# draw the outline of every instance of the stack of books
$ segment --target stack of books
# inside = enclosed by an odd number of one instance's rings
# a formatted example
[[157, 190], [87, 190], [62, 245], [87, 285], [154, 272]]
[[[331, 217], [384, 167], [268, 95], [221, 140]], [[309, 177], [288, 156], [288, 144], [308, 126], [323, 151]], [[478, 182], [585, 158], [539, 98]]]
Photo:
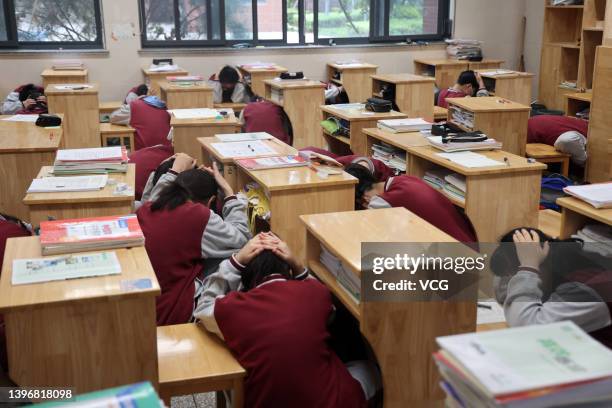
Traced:
[[537, 325], [501, 330], [442, 337], [436, 339], [441, 350], [433, 355], [443, 379], [441, 386], [447, 394], [446, 407], [489, 407], [526, 408], [567, 406], [578, 407], [608, 407], [612, 405], [612, 351], [594, 339], [571, 321], [567, 321], [544, 325]]
[[406, 156], [406, 152], [398, 149], [392, 146], [385, 144], [372, 144], [373, 158], [381, 161], [393, 169], [399, 172], [406, 172], [407, 167]]
[[482, 45], [481, 41], [476, 40], [462, 39], [446, 39], [447, 47], [447, 53], [449, 57], [460, 59], [467, 59], [471, 57], [482, 57]]
[[459, 142], [461, 143], [454, 142], [442, 143], [442, 136], [432, 136], [427, 138], [429, 144], [436, 148], [445, 152], [469, 151], [478, 150], [500, 150], [502, 147], [502, 143], [490, 138], [481, 142]]
[[465, 176], [461, 175], [457, 173], [453, 173], [444, 177], [446, 182], [444, 186], [444, 190], [447, 195], [457, 200], [461, 201], [465, 201], [466, 189], [466, 181]]
[[564, 188], [564, 192], [583, 201], [588, 203], [594, 207], [599, 209], [612, 208], [612, 182], [605, 183], [601, 183], [588, 185], [570, 186]]
[[449, 109], [451, 113], [451, 121], [466, 128], [471, 131], [474, 127], [474, 113], [457, 107], [452, 105]]
[[128, 156], [125, 146], [110, 147], [60, 150], [57, 153], [53, 171], [53, 175], [90, 174], [99, 174], [127, 172], [128, 166]]
[[441, 168], [437, 168], [435, 169], [431, 169], [425, 172], [423, 179], [429, 185], [437, 190], [443, 190], [447, 183], [445, 177], [453, 173], [449, 170]]
[[62, 220], [41, 222], [40, 227], [40, 239], [43, 255], [49, 255], [120, 248], [126, 248], [144, 245], [145, 239], [135, 214], [126, 216], [114, 216], [91, 218]]
[[52, 67], [53, 70], [80, 70], [84, 69], [84, 65], [82, 61], [80, 60], [57, 60], [59, 61], [54, 61]]
[[280, 89], [272, 87], [270, 97], [271, 101], [278, 102], [276, 103], [282, 104], [284, 99], [283, 95], [283, 91]]
[[415, 132], [431, 130], [432, 123], [425, 120], [421, 118], [411, 118], [407, 119], [402, 119], [380, 120], [377, 123], [378, 128], [384, 131], [395, 133]]
[[356, 303], [360, 303], [361, 287], [361, 283], [359, 277], [339, 259], [335, 256], [325, 247], [321, 245], [320, 261], [336, 279], [342, 289], [346, 291]]

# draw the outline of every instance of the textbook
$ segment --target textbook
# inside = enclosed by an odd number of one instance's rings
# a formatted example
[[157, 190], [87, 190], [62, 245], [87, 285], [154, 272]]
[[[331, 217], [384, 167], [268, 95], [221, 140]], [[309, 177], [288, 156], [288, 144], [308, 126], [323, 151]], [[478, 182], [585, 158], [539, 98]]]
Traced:
[[65, 192], [74, 192], [93, 191], [100, 190], [105, 187], [109, 176], [105, 175], [78, 176], [68, 177], [46, 177], [34, 179], [27, 191], [27, 193], [42, 193]]
[[144, 245], [145, 239], [135, 214], [125, 216], [115, 216], [49, 221], [40, 222], [40, 239], [43, 255], [49, 255], [96, 250], [104, 250], [118, 248], [126, 248]]
[[241, 141], [264, 140], [269, 140], [275, 138], [267, 132], [252, 132], [248, 133], [244, 133], [224, 134], [215, 134], [216, 139], [222, 142], [236, 142]]
[[269, 169], [280, 168], [295, 167], [306, 166], [310, 163], [298, 154], [294, 156], [285, 156], [262, 158], [248, 159], [242, 159], [236, 160], [236, 164], [248, 170], [254, 170]]
[[436, 155], [459, 165], [469, 168], [492, 167], [499, 166], [503, 166], [504, 162], [497, 161], [489, 158], [481, 154], [475, 153], [468, 151], [464, 151], [462, 152], [440, 153], [436, 153]]
[[126, 385], [114, 388], [77, 395], [70, 401], [55, 401], [42, 403], [33, 405], [33, 407], [40, 408], [57, 408], [69, 406], [76, 408], [152, 408], [164, 408], [165, 406], [157, 394], [151, 383], [147, 382], [135, 383], [137, 384]]
[[271, 156], [277, 155], [278, 153], [266, 144], [259, 140], [255, 140], [253, 141], [226, 142], [212, 143], [211, 147], [215, 149], [219, 154], [225, 157], [238, 158], [244, 158], [262, 156], [266, 155]]
[[460, 142], [462, 143], [455, 142], [443, 143], [442, 136], [432, 136], [427, 138], [429, 144], [436, 148], [445, 152], [453, 152], [477, 150], [500, 150], [502, 147], [502, 143], [490, 138], [484, 141], [480, 142]]
[[58, 150], [54, 165], [53, 174], [59, 175], [66, 174], [100, 174], [118, 172], [127, 172], [128, 166], [128, 156], [125, 146], [118, 146], [114, 147], [89, 148], [77, 149]]
[[194, 109], [174, 109], [168, 111], [177, 119], [214, 119], [221, 116], [218, 110], [214, 109], [206, 108], [196, 108]]
[[395, 133], [413, 132], [417, 132], [423, 130], [431, 130], [432, 123], [428, 122], [421, 118], [412, 118], [410, 119], [399, 119], [383, 120], [379, 120], [377, 125], [379, 129], [390, 132]]
[[599, 209], [612, 208], [612, 182], [605, 183], [601, 183], [588, 185], [570, 186], [564, 188], [564, 192], [585, 202], [586, 202], [594, 207]]

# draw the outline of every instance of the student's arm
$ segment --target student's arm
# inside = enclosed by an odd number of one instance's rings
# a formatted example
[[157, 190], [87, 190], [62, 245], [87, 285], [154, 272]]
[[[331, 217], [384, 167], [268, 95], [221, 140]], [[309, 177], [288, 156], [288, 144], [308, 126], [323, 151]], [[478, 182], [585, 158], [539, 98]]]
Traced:
[[483, 89], [479, 89], [476, 95], [478, 97], [486, 97], [491, 96], [486, 88], [481, 88]]
[[479, 85], [479, 89], [476, 94], [477, 97], [486, 97], [491, 96], [486, 88], [486, 87], [482, 78], [479, 73], [476, 73], [476, 77]]
[[125, 104], [129, 105], [131, 102], [139, 98], [140, 96], [134, 92], [129, 92], [125, 99]]
[[218, 104], [218, 103], [222, 103], [222, 89], [221, 85], [218, 81], [210, 80], [209, 79], [208, 84], [212, 89], [213, 87], [213, 103]]
[[[155, 201], [159, 196], [161, 192], [166, 186], [175, 181], [177, 174], [172, 172], [167, 172], [159, 178], [157, 183], [153, 187], [150, 192], [147, 201]], [[143, 197], [141, 201], [144, 202], [144, 192]]]
[[151, 194], [154, 186], [153, 183], [155, 172], [151, 172], [151, 173], [148, 178], [144, 188], [143, 191], [141, 198], [141, 203], [145, 203], [149, 201], [151, 201]]
[[232, 98], [231, 98], [233, 103], [248, 103], [250, 102], [250, 98], [244, 84], [240, 83], [236, 84], [234, 91], [232, 94]]
[[248, 225], [246, 212], [247, 206], [247, 200], [243, 197], [238, 198], [232, 195], [226, 198], [222, 210], [223, 218], [212, 211], [203, 235], [201, 243], [202, 257], [224, 259], [229, 257], [233, 253], [244, 246], [251, 237]]
[[110, 123], [118, 125], [122, 125], [127, 126], [130, 124], [131, 117], [131, 113], [130, 104], [123, 104], [120, 108], [114, 111], [110, 114]]
[[386, 201], [380, 197], [378, 196], [374, 196], [370, 201], [368, 205], [369, 210], [370, 209], [376, 209], [391, 208], [392, 206]]
[[19, 99], [19, 92], [10, 92], [7, 96], [3, 102], [1, 109], [1, 113], [5, 115], [10, 115], [14, 114], [25, 107]]

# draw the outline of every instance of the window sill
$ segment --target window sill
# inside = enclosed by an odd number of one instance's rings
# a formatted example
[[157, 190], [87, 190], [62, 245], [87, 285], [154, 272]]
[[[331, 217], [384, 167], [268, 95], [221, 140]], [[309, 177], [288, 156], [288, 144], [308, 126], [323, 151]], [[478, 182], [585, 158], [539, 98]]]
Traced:
[[43, 56], [48, 55], [52, 56], [67, 55], [76, 55], [99, 56], [109, 56], [110, 52], [105, 49], [30, 49], [0, 49], [0, 56], [17, 57], [24, 56], [22, 57]]

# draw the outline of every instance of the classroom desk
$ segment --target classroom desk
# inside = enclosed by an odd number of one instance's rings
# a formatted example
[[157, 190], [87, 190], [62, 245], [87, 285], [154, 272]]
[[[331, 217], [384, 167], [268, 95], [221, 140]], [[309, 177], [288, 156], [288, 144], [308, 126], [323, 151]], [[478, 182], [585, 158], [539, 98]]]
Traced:
[[159, 97], [161, 95], [160, 82], [165, 80], [169, 76], [184, 76], [189, 75], [188, 71], [179, 68], [178, 70], [174, 71], [166, 71], [160, 72], [156, 71], [152, 71], [146, 68], [142, 68], [143, 75], [145, 83], [149, 88], [149, 93], [155, 95]]
[[[374, 154], [372, 148], [373, 144], [377, 144], [384, 143], [395, 147], [406, 152], [409, 147], [422, 146], [428, 146], [429, 144], [421, 132], [413, 132], [395, 133], [386, 131], [376, 128], [367, 128], [362, 130], [366, 138], [366, 149], [364, 155], [370, 157]], [[409, 158], [407, 154], [407, 159]]]
[[488, 91], [493, 95], [500, 97], [525, 105], [530, 106], [532, 102], [532, 84], [535, 74], [524, 72], [515, 72], [504, 74], [493, 74], [494, 70], [480, 70], [479, 72]]
[[[328, 81], [343, 87], [346, 92], [351, 102], [358, 103], [362, 103], [371, 97], [372, 81], [371, 75], [377, 74], [378, 65], [363, 63], [357, 63], [345, 65], [334, 63], [327, 63], [327, 73]], [[335, 78], [336, 74], [339, 74], [339, 78]]]
[[300, 215], [344, 211], [350, 211], [354, 209], [354, 192], [357, 179], [345, 172], [340, 175], [331, 175], [326, 179], [320, 178], [315, 171], [306, 166], [299, 167], [249, 171], [237, 166], [237, 183], [241, 188], [250, 182], [256, 182], [266, 193], [268, 197], [271, 215], [270, 224], [271, 230], [287, 243], [298, 259], [305, 260], [305, 253], [303, 229], [299, 218]]
[[171, 121], [171, 127], [173, 127], [173, 144], [175, 152], [183, 152], [196, 159], [198, 163], [202, 163], [204, 159], [200, 143], [198, 142], [198, 138], [205, 137], [211, 137], [217, 134], [240, 133], [241, 127], [233, 111], [229, 112], [228, 117], [221, 119], [177, 119], [172, 114]]
[[434, 121], [438, 122], [439, 121], [446, 121], [448, 116], [448, 111], [446, 108], [438, 106], [434, 106]]
[[56, 85], [50, 85], [44, 90], [48, 101], [49, 113], [60, 113], [64, 115], [63, 128], [62, 148], [70, 149], [77, 148], [92, 148], [101, 146], [99, 124], [100, 126], [99, 103], [98, 97], [99, 87], [97, 84], [89, 84], [93, 87], [79, 90], [67, 89], [69, 90], [56, 89]]
[[502, 60], [486, 59], [480, 62], [470, 62], [466, 60], [448, 59], [414, 59], [414, 74], [430, 76], [435, 78], [436, 86], [440, 89], [445, 89], [453, 86], [462, 72], [468, 70], [493, 69], [501, 68], [501, 65], [505, 62]]
[[[466, 196], [464, 201], [447, 194], [447, 196], [454, 204], [464, 209], [473, 224], [480, 242], [497, 242], [501, 236], [514, 228], [523, 227], [538, 228], [538, 211], [540, 199], [540, 188], [542, 172], [547, 166], [541, 163], [528, 163], [525, 158], [503, 151], [482, 151], [476, 152], [489, 158], [501, 162], [500, 166], [477, 168], [468, 168], [454, 163], [437, 155], [442, 152], [430, 146], [407, 147], [407, 174], [422, 178], [428, 170], [442, 167], [466, 176]], [[509, 165], [504, 164], [504, 158], [508, 159]]]
[[[40, 193], [26, 193], [23, 203], [29, 207], [31, 224], [37, 227], [41, 221], [45, 221], [50, 217], [57, 219], [70, 219], [90, 217], [97, 217], [119, 215], [126, 215], [132, 213], [133, 208], [135, 181], [135, 164], [128, 164], [128, 173], [109, 173], [109, 179], [113, 179], [120, 183], [127, 183], [132, 189], [132, 195], [113, 195], [116, 186], [107, 184], [103, 189], [96, 191], [74, 192]], [[53, 166], [46, 166], [41, 168], [37, 176], [39, 178], [46, 176], [53, 170]]]
[[1, 120], [11, 116], [0, 116], [0, 179], [0, 212], [17, 217], [23, 220], [29, 220], [28, 208], [19, 199], [25, 192], [40, 170], [41, 165], [48, 166], [54, 163], [56, 153], [60, 146], [62, 135], [62, 128], [43, 128], [27, 122], [11, 122]]
[[325, 85], [319, 81], [305, 80], [265, 80], [265, 98], [275, 104], [283, 108], [291, 123], [293, 131], [293, 146], [299, 149], [310, 146], [323, 147], [325, 142], [317, 125], [320, 120], [320, 106], [324, 104], [324, 91]]
[[580, 93], [571, 93], [564, 95], [565, 99], [565, 115], [575, 117], [577, 113], [583, 111], [591, 106], [592, 97], [592, 93], [588, 92], [584, 92]]
[[247, 64], [238, 67], [243, 76], [250, 79], [249, 83], [254, 94], [260, 96], [265, 96], [265, 81], [279, 77], [281, 73], [287, 72], [289, 70], [282, 66], [274, 64], [274, 66], [269, 68], [255, 68], [251, 67]]
[[573, 197], [565, 197], [557, 199], [556, 203], [562, 208], [560, 240], [569, 238], [588, 223], [601, 223], [612, 226], [612, 209], [598, 209], [583, 201]]
[[166, 102], [168, 109], [213, 108], [213, 89], [203, 81], [194, 84], [184, 85], [177, 83], [170, 82], [166, 80], [159, 81], [160, 93], [160, 99]]
[[110, 121], [110, 116], [112, 112], [121, 108], [123, 104], [121, 101], [111, 101], [107, 102], [100, 102], [99, 105], [100, 123], [106, 123]]
[[340, 105], [322, 105], [321, 109], [324, 120], [330, 117], [335, 117], [348, 121], [350, 134], [348, 138], [344, 136], [335, 136], [330, 133], [321, 127], [321, 131], [329, 146], [329, 150], [340, 155], [348, 154], [367, 155], [366, 142], [366, 138], [362, 131], [362, 129], [376, 127], [379, 120], [385, 120], [406, 118], [405, 114], [395, 111], [381, 113], [377, 113], [368, 111], [364, 108], [358, 109], [345, 109], [338, 107]]
[[[526, 148], [528, 121], [530, 114], [530, 107], [498, 97], [475, 97], [471, 98], [448, 98], [449, 105], [448, 120], [466, 131], [479, 130], [502, 143], [505, 151], [524, 156]], [[474, 122], [472, 127], [462, 126], [452, 119], [455, 110], [460, 111], [465, 111], [474, 115]]]
[[[0, 284], [0, 311], [4, 314], [11, 379], [20, 386], [71, 387], [76, 394], [143, 381], [158, 382], [155, 297], [161, 293], [158, 282], [144, 247], [115, 250], [122, 268], [121, 274], [116, 275], [12, 286], [11, 282], [13, 259], [42, 258], [39, 237], [10, 238], [7, 242]], [[149, 281], [150, 288], [135, 290], [124, 285], [137, 280]]]
[[43, 83], [43, 88], [47, 88], [50, 84], [63, 84], [86, 83], [88, 82], [88, 69], [76, 70], [60, 70], [46, 69], [42, 71], [41, 75]]
[[320, 261], [321, 244], [348, 266], [352, 272], [359, 276], [363, 273], [361, 269], [361, 242], [427, 242], [431, 243], [456, 242], [451, 237], [404, 208], [386, 209], [326, 214], [306, 215], [300, 217], [306, 229], [307, 266], [330, 290], [343, 304], [359, 323], [360, 330], [371, 347], [381, 370], [384, 396], [384, 407], [430, 407], [432, 402], [444, 400], [444, 394], [438, 385], [440, 380], [438, 371], [430, 355], [438, 349], [435, 339], [440, 336], [471, 332], [476, 330], [476, 292], [472, 302], [444, 302], [440, 301], [420, 302], [356, 302]]
[[239, 117], [240, 112], [245, 108], [247, 104], [243, 103], [214, 103], [213, 106], [216, 109], [221, 109], [225, 110], [229, 109], [233, 110], [237, 117], [238, 115]]
[[129, 126], [110, 124], [112, 123], [101, 123], [100, 126], [101, 146], [109, 146], [109, 139], [118, 139], [119, 145], [124, 146], [128, 149], [128, 151], [132, 150], [134, 146], [135, 129]]
[[[207, 166], [212, 166], [213, 161], [221, 165], [219, 170], [235, 192], [239, 191], [243, 186], [238, 186], [237, 175], [237, 165], [235, 164], [234, 157], [226, 156], [220, 153], [212, 144], [215, 143], [222, 143], [215, 137], [202, 137], [197, 139], [202, 151], [202, 163]], [[275, 138], [269, 140], [261, 141], [265, 144], [272, 148], [275, 152], [274, 156], [280, 156], [297, 155], [298, 151], [294, 148]], [[263, 155], [255, 157], [270, 157], [270, 155]]]
[[434, 79], [429, 77], [410, 74], [380, 74], [371, 76], [373, 81], [372, 86], [372, 96], [381, 97], [381, 90], [383, 86], [395, 87], [395, 102], [400, 112], [404, 113], [411, 118], [423, 118], [426, 120], [433, 121], [434, 115], [433, 109], [434, 103]]

